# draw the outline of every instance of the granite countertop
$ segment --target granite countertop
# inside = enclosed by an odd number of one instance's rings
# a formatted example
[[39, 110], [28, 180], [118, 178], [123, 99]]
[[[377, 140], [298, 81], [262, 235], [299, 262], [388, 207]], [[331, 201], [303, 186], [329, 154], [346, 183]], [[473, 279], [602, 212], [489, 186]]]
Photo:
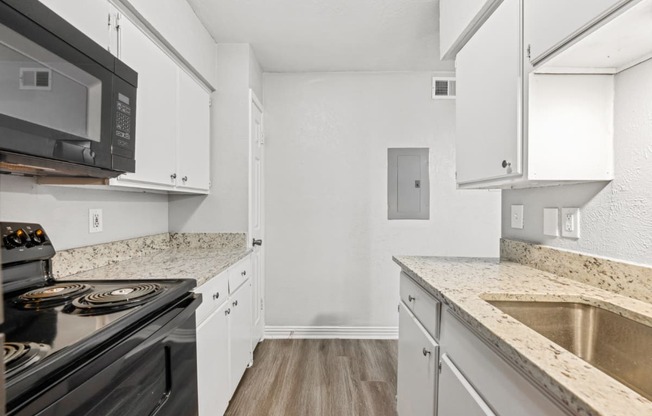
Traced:
[[462, 318], [479, 334], [499, 350], [504, 357], [527, 374], [551, 395], [564, 404], [574, 415], [652, 415], [652, 403], [643, 397], [571, 353], [489, 304], [484, 300], [546, 300], [580, 302], [598, 306], [647, 324], [652, 325], [652, 304], [614, 293], [592, 286], [516, 263], [485, 259], [395, 256], [394, 260], [409, 275]]
[[63, 277], [58, 280], [108, 280], [159, 279], [195, 279], [198, 287], [250, 254], [251, 249], [236, 249], [228, 250], [217, 248], [210, 249], [190, 248], [174, 248], [159, 251], [90, 270]]

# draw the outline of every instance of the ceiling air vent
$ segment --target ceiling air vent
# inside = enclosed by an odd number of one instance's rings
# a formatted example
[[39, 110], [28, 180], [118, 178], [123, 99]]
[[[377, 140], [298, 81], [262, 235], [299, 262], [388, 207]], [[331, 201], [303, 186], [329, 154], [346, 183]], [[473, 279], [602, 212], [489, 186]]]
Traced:
[[456, 95], [456, 83], [455, 78], [449, 77], [433, 77], [432, 82], [432, 99], [454, 99]]
[[20, 89], [25, 90], [51, 90], [51, 69], [35, 68], [20, 68]]

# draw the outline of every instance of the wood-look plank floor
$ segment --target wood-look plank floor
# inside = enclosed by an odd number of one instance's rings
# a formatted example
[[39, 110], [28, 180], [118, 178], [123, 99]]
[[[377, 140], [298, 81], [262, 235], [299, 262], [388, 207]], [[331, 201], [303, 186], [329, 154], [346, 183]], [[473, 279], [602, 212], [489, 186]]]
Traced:
[[266, 340], [258, 346], [254, 354], [254, 366], [247, 370], [228, 408], [226, 415], [231, 416], [396, 416], [397, 341], [387, 340]]

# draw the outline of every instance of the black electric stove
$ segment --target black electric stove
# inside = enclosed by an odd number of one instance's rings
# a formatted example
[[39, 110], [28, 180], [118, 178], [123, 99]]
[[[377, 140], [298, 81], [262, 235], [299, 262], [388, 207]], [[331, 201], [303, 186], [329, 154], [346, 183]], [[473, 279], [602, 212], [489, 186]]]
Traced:
[[43, 229], [37, 224], [15, 223], [0, 223], [2, 235], [2, 266], [4, 298], [4, 323], [0, 329], [5, 335], [4, 356], [8, 415], [197, 415], [195, 311], [202, 299], [191, 292], [195, 285], [195, 280], [149, 280], [53, 281], [51, 274], [51, 260], [55, 253], [52, 243]]

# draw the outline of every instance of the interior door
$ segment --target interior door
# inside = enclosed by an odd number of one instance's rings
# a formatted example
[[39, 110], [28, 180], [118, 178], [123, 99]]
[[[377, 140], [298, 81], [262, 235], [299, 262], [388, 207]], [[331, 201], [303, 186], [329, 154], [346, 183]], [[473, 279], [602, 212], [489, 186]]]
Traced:
[[252, 351], [263, 338], [264, 334], [264, 249], [263, 241], [264, 229], [264, 145], [263, 118], [263, 110], [262, 106], [254, 94], [250, 91], [250, 150], [251, 154], [250, 163], [250, 211], [249, 226], [250, 243], [256, 242], [253, 246], [252, 260], [253, 324]]

